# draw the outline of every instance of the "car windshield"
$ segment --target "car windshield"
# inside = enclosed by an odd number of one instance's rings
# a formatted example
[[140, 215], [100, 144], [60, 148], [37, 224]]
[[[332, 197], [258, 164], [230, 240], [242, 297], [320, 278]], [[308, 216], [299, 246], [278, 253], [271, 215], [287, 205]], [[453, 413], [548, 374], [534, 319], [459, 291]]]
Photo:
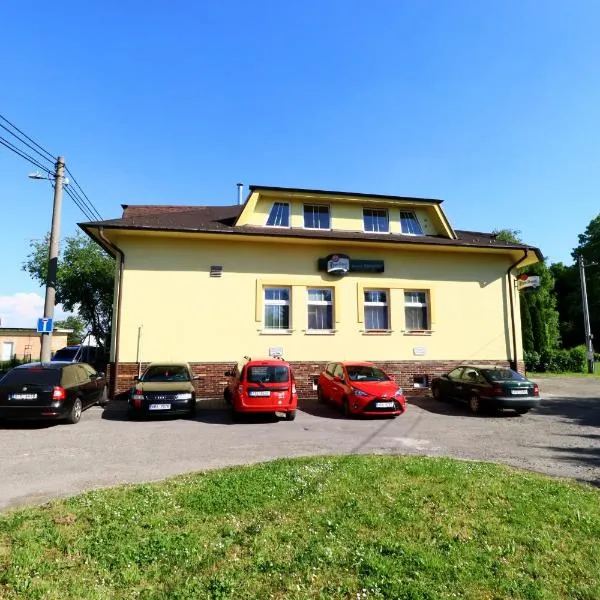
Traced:
[[388, 375], [380, 369], [372, 366], [355, 365], [353, 366], [347, 366], [346, 368], [350, 381], [389, 381], [390, 379]]
[[23, 384], [59, 385], [60, 379], [61, 369], [49, 369], [32, 367], [25, 369], [15, 368], [8, 372], [2, 379], [2, 385], [14, 384], [18, 385]]
[[527, 378], [523, 376], [519, 373], [511, 369], [505, 368], [493, 368], [488, 369], [482, 369], [481, 371], [483, 375], [487, 378], [492, 381], [527, 381]]
[[289, 381], [289, 368], [286, 366], [249, 366], [247, 370], [247, 381], [251, 383], [283, 383]]
[[149, 367], [143, 375], [140, 381], [147, 382], [160, 382], [183, 381], [190, 381], [190, 377], [187, 367], [180, 365], [158, 365]]
[[78, 347], [74, 348], [63, 348], [57, 351], [53, 356], [52, 361], [61, 361], [72, 362], [75, 360], [77, 353], [79, 349]]

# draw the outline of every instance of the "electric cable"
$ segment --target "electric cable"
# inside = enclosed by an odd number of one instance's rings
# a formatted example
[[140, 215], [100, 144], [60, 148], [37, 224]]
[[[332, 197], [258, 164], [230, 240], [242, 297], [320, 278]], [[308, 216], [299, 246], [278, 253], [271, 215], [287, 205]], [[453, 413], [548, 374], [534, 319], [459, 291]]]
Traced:
[[32, 164], [45, 172], [50, 175], [54, 173], [50, 170], [24, 151], [18, 148], [13, 144], [1, 136], [0, 137], [0, 143], [12, 151], [16, 154], [27, 160]]
[[[12, 123], [2, 115], [0, 113], [0, 118], [12, 127], [13, 129], [17, 131], [38, 148], [50, 158], [54, 163], [58, 158], [54, 156], [21, 130]], [[12, 135], [17, 136], [13, 133]]]

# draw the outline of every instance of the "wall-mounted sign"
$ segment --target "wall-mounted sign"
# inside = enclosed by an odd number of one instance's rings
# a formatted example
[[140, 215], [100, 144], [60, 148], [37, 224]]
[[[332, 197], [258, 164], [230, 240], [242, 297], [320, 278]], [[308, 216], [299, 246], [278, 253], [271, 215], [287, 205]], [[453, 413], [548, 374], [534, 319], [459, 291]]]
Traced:
[[422, 356], [426, 355], [426, 348], [422, 346], [417, 346], [413, 347], [413, 355], [418, 356]]
[[323, 258], [318, 259], [318, 271], [325, 271], [330, 274], [341, 276], [349, 272], [384, 273], [384, 260], [350, 259], [347, 255], [341, 254], [333, 254]]
[[528, 289], [529, 288], [540, 288], [540, 276], [530, 276], [526, 274], [519, 275], [517, 282], [518, 290]]
[[283, 347], [269, 347], [269, 356], [274, 357], [274, 358], [283, 356]]

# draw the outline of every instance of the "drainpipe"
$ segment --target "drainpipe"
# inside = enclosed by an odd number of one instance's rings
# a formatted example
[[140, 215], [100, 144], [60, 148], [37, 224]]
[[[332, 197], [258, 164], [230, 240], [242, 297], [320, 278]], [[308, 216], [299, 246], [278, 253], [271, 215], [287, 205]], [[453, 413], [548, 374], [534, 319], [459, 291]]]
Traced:
[[507, 276], [509, 295], [510, 300], [511, 320], [513, 344], [513, 359], [509, 361], [511, 368], [516, 371], [517, 369], [517, 342], [516, 331], [515, 312], [511, 271], [524, 261], [527, 257], [528, 251], [524, 249], [524, 255], [507, 269]]
[[101, 225], [98, 229], [99, 236], [103, 243], [108, 247], [119, 257], [119, 268], [116, 315], [116, 324], [113, 331], [115, 347], [114, 360], [114, 375], [113, 380], [110, 385], [109, 396], [113, 400], [116, 394], [118, 378], [119, 366], [119, 346], [121, 314], [122, 290], [122, 283], [124, 267], [124, 252], [107, 239], [104, 233], [104, 229]]

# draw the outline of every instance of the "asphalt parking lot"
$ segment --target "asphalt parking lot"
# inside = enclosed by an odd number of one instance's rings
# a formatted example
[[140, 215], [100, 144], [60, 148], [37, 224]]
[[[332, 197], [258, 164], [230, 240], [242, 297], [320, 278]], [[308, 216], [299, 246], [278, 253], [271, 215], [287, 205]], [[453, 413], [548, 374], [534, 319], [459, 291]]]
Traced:
[[41, 503], [55, 497], [72, 495], [88, 490], [121, 484], [156, 480], [183, 473], [256, 462], [282, 457], [325, 454], [360, 453], [443, 455], [464, 459], [493, 461], [600, 486], [600, 380], [587, 378], [533, 378], [539, 383], [543, 399], [540, 407], [523, 416], [508, 411], [489, 416], [472, 416], [465, 406], [438, 402], [429, 397], [410, 398], [406, 413], [396, 419], [343, 419], [335, 409], [309, 401], [302, 402], [297, 419], [290, 423], [257, 416], [235, 425], [225, 409], [201, 408], [194, 420], [172, 418], [131, 423], [126, 416], [126, 402], [113, 402], [104, 409], [94, 407], [86, 411], [78, 425], [4, 422], [0, 424], [2, 459], [0, 466], [0, 510]]

